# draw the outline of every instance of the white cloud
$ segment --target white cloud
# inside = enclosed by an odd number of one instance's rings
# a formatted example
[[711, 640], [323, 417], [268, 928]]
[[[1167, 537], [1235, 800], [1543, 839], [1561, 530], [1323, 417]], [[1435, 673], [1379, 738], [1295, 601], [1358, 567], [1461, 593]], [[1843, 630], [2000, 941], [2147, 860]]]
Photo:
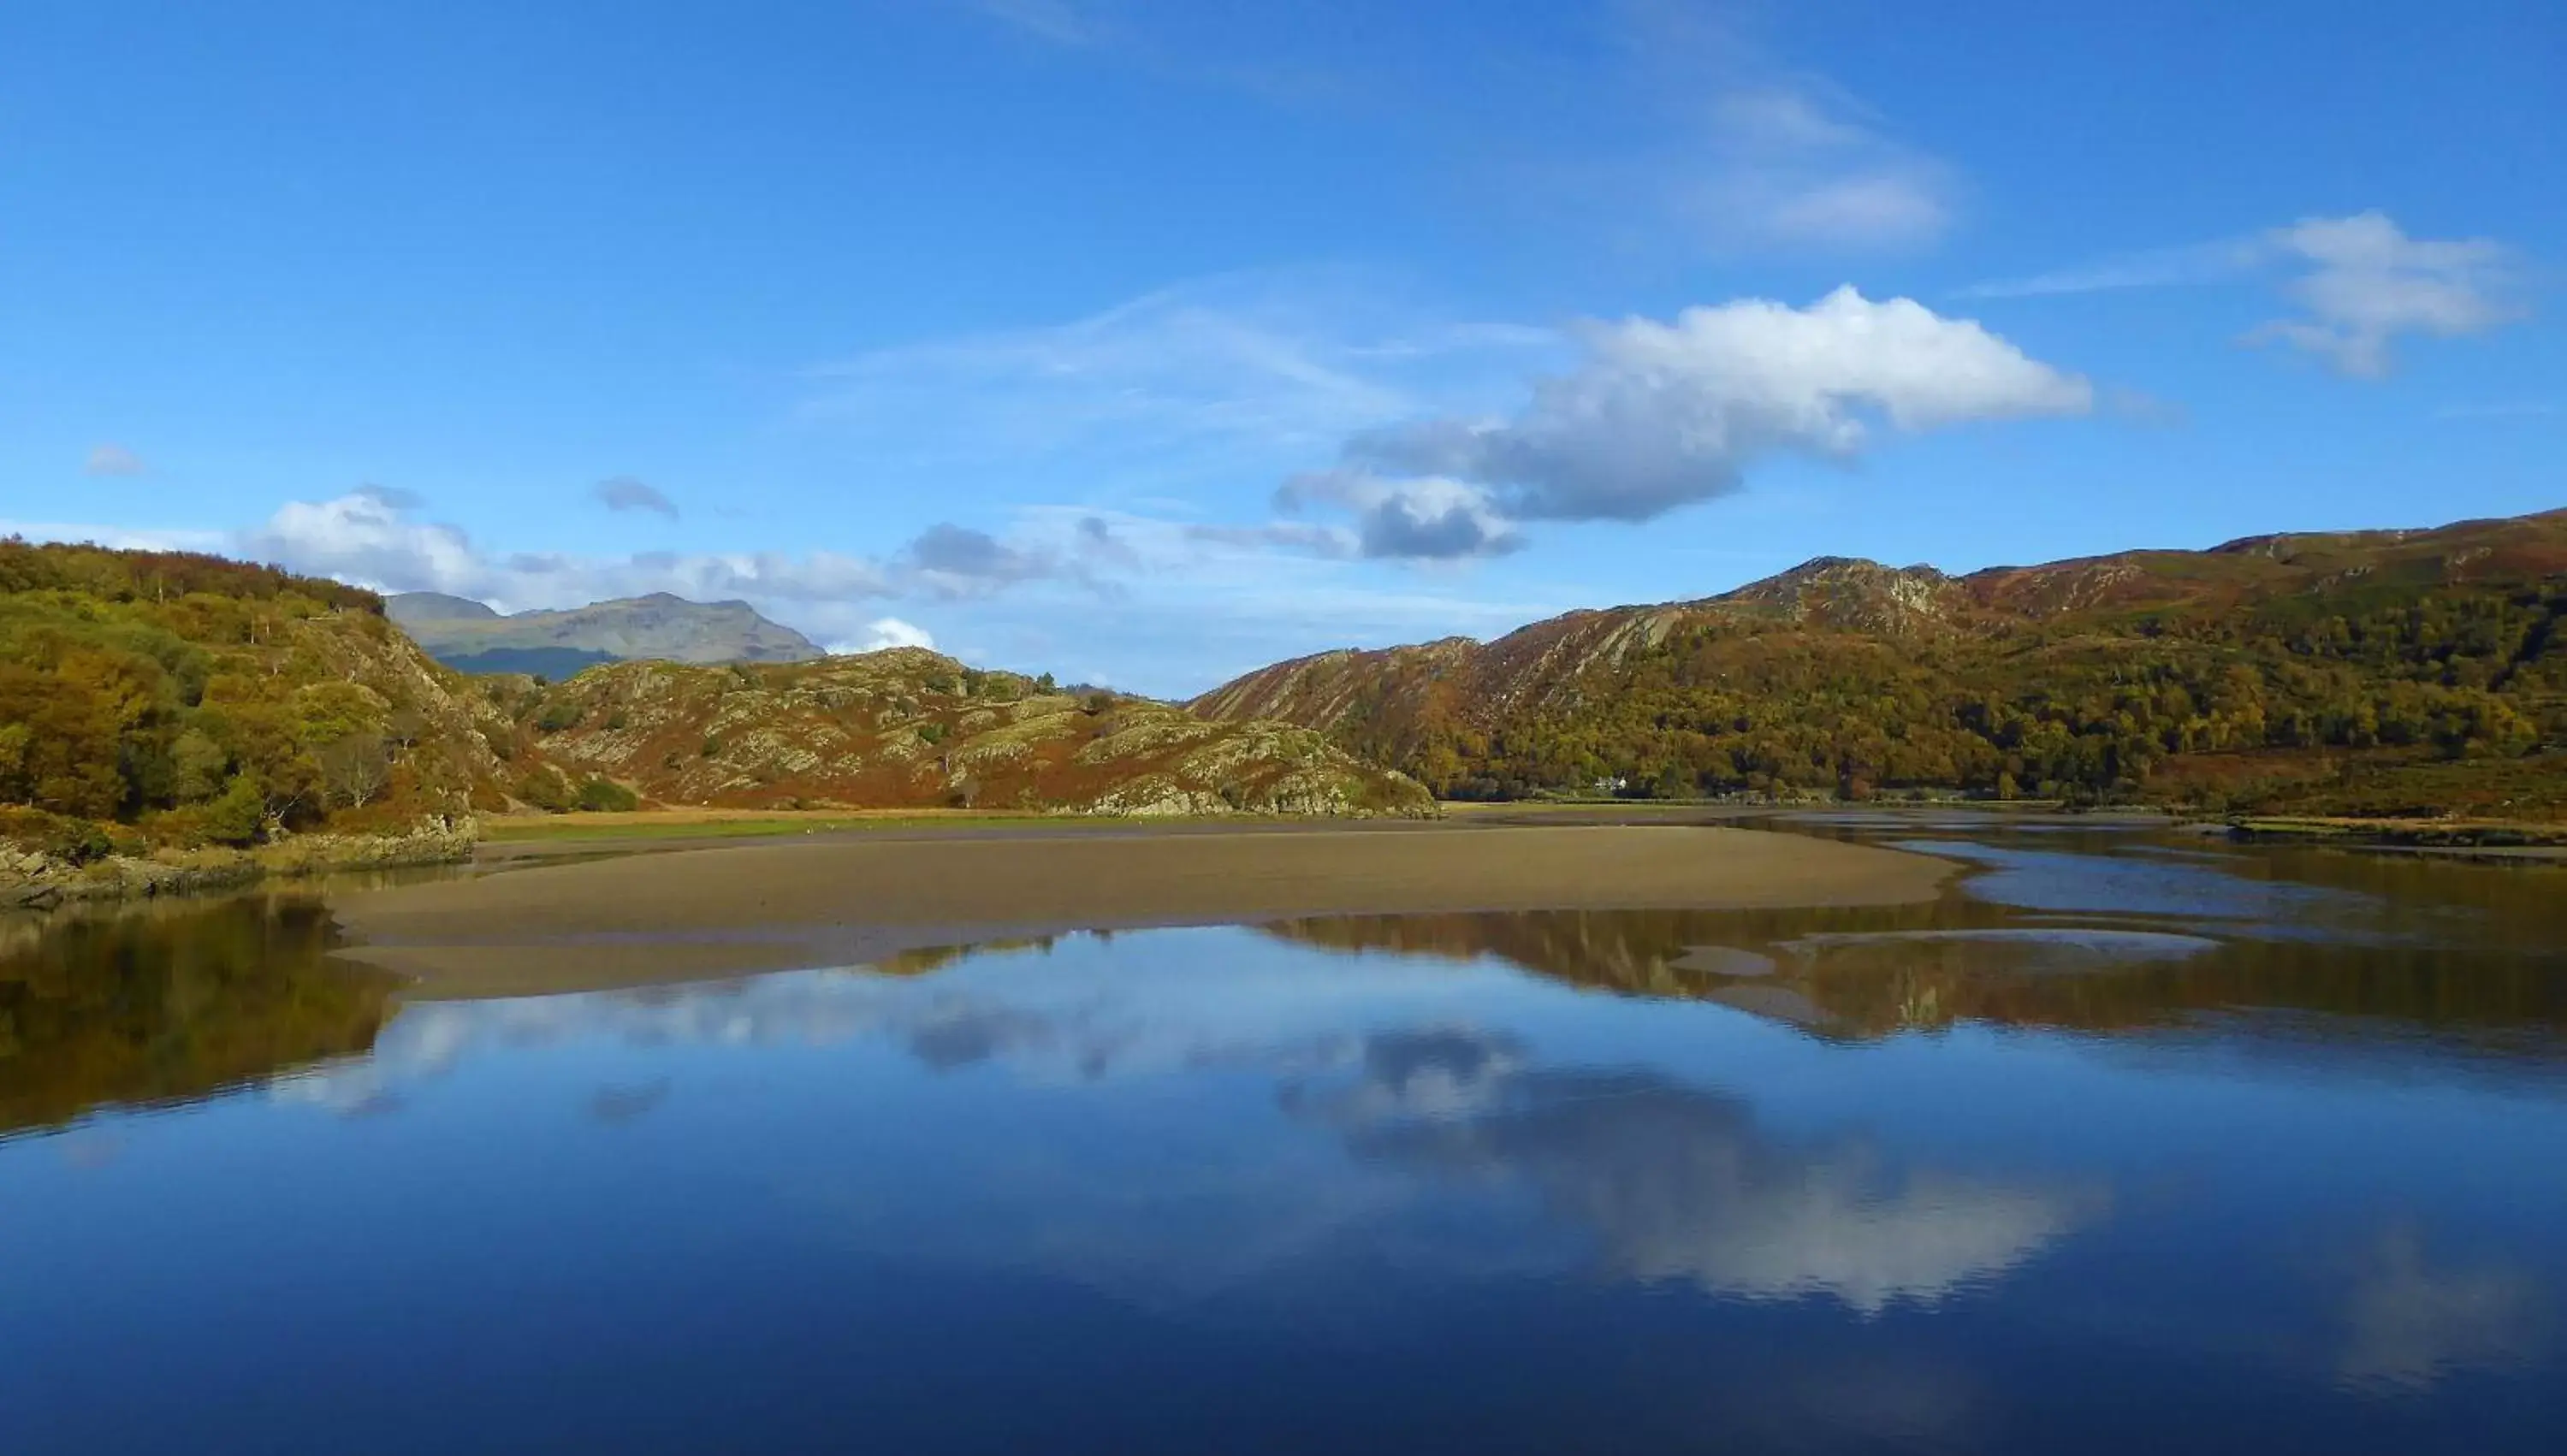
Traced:
[[601, 480], [593, 488], [594, 497], [610, 510], [619, 513], [637, 510], [651, 511], [675, 520], [680, 514], [678, 507], [664, 492], [632, 476], [624, 475]]
[[0, 519], [0, 536], [19, 536], [31, 541], [89, 543], [114, 549], [133, 550], [221, 552], [234, 547], [232, 534], [220, 531], [178, 528], [135, 528], [90, 523], [31, 521]]
[[287, 502], [260, 528], [238, 534], [235, 547], [245, 555], [390, 591], [428, 590], [485, 600], [505, 610], [579, 605], [603, 599], [665, 591], [700, 600], [741, 597], [786, 602], [835, 602], [894, 594], [891, 574], [871, 560], [821, 550], [798, 556], [772, 552], [680, 554], [655, 551], [618, 559], [523, 553], [497, 557], [481, 552], [458, 527], [414, 519], [416, 496], [370, 487], [328, 500]]
[[867, 635], [860, 639], [831, 645], [829, 651], [844, 654], [873, 652], [896, 648], [917, 648], [933, 650], [936, 644], [932, 635], [925, 629], [896, 617], [881, 617], [866, 624]]
[[2123, 254], [2089, 263], [2013, 279], [1990, 280], [1962, 288], [1953, 296], [1968, 299], [2040, 297], [2141, 288], [2206, 284], [2232, 280], [2252, 272], [2265, 261], [2267, 250], [2257, 239], [2233, 239]]
[[1902, 1303], [1927, 1307], [2003, 1276], [2100, 1215], [2106, 1202], [2100, 1189], [2019, 1185], [1891, 1164], [1858, 1138], [1805, 1146], [1758, 1127], [1746, 1103], [1647, 1071], [1613, 1073], [1529, 1066], [1513, 1042], [1462, 1028], [1376, 1033], [1365, 1043], [1360, 1079], [1306, 1106], [1342, 1129], [1359, 1157], [1454, 1178], [1515, 1180], [1537, 1189], [1556, 1214], [1591, 1231], [1612, 1274], [1642, 1283], [1686, 1281], [1714, 1293], [1752, 1301], [1828, 1297], [1866, 1316]]
[[1063, 0], [963, 0], [968, 7], [1006, 26], [1046, 42], [1069, 47], [1083, 47], [1097, 43], [1099, 37], [1092, 19]]
[[2130, 253], [2026, 277], [1986, 281], [1958, 290], [1957, 297], [1978, 299], [2053, 296], [2126, 289], [2222, 283], [2289, 273], [2280, 288], [2306, 311], [2302, 317], [2269, 321], [2247, 334], [2250, 343], [2283, 343], [2313, 354], [2347, 375], [2376, 379], [2390, 372], [2392, 343], [2401, 336], [2456, 337], [2482, 333], [2519, 319], [2525, 312], [2514, 297], [2518, 260], [2513, 250], [2491, 239], [2423, 239], [2410, 237], [2392, 217], [2375, 210], [2341, 217], [2316, 217], [2249, 236]]
[[111, 442], [98, 444], [89, 453], [84, 464], [84, 473], [94, 476], [130, 477], [143, 475], [147, 469], [145, 462], [134, 451], [122, 445]]
[[[1866, 447], [1874, 418], [1907, 433], [1974, 421], [2089, 413], [2095, 396], [2088, 382], [2035, 360], [1973, 321], [1943, 318], [1909, 299], [1872, 302], [1849, 285], [1802, 310], [1762, 299], [1689, 309], [1668, 324], [1646, 319], [1587, 323], [1574, 331], [1584, 356], [1571, 372], [1537, 382], [1530, 401], [1508, 418], [1432, 419], [1356, 434], [1342, 447], [1342, 469], [1286, 485], [1286, 499], [1328, 498], [1359, 511], [1368, 549], [1396, 543], [1398, 528], [1375, 533], [1386, 507], [1420, 529], [1412, 545], [1468, 548], [1473, 527], [1482, 551], [1513, 548], [1507, 520], [1641, 520], [1738, 488], [1745, 468], [1764, 455], [1792, 452], [1846, 460]], [[1468, 549], [1421, 549], [1400, 555], [1472, 554]]]
[[1605, 179], [1614, 192], [1598, 215], [1629, 221], [1641, 214], [1671, 223], [1694, 243], [1718, 251], [1824, 248], [1846, 250], [1913, 247], [1935, 241], [1953, 221], [1958, 184], [1951, 166], [1888, 134], [1863, 104], [1827, 78], [1768, 54], [1733, 10], [1658, 0], [1628, 0], [1618, 9], [1628, 71], [1608, 78], [1606, 94], [1587, 98], [1589, 112], [1637, 108], [1657, 142], [1626, 162], [1583, 160], [1567, 171]]
[[2310, 352], [2347, 375], [2374, 379], [2389, 373], [2391, 341], [2409, 333], [2447, 338], [2485, 332], [2522, 316], [2510, 299], [2512, 251], [2489, 239], [2436, 240], [2410, 238], [2387, 214], [2373, 211], [2346, 217], [2306, 219], [2269, 235], [2273, 248], [2308, 269], [2286, 286], [2308, 316], [2268, 322], [2249, 336], [2256, 341], [2279, 341]]
[[956, 465], [1074, 461], [1090, 475], [1124, 471], [1187, 485], [1237, 472], [1242, 452], [1306, 450], [1359, 428], [1433, 407], [1452, 379], [1556, 341], [1549, 332], [1492, 324], [1448, 324], [1424, 317], [1388, 283], [1350, 272], [1286, 270], [1224, 275], [1179, 283], [1067, 323], [889, 348], [810, 370], [818, 392], [799, 409], [804, 424], [854, 433], [878, 468], [887, 460], [949, 474]]

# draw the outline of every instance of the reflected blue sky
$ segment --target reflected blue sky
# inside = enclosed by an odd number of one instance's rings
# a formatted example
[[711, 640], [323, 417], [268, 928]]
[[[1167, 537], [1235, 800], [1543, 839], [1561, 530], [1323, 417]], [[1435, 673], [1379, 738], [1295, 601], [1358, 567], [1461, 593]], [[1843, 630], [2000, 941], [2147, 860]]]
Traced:
[[[979, 953], [915, 975], [825, 970], [691, 987], [402, 1008], [369, 1052], [171, 1110], [104, 1113], [0, 1149], [0, 1402], [28, 1450], [335, 1450], [556, 1449], [565, 1442], [682, 1451], [845, 1440], [905, 1450], [1383, 1449], [1451, 1438], [1494, 1450], [1762, 1448], [2143, 1451], [2246, 1425], [2343, 1450], [2537, 1450], [2567, 1416], [2560, 1320], [2567, 1284], [2567, 1130], [2553, 1077], [2349, 1075], [2239, 1059], [2265, 1010], [2140, 1035], [1969, 1019], [1848, 1039], [1718, 1002], [1623, 995], [1482, 953], [1348, 955], [1278, 930], [1208, 929], [1091, 937]], [[2071, 935], [1909, 937], [1943, 960], [1977, 956], [2053, 996], [2217, 960], [2225, 940], [2104, 926]], [[1898, 936], [1798, 927], [1773, 958], [1857, 955], [1835, 974], [1897, 974]], [[2337, 1028], [2334, 1056], [2358, 1063], [2370, 1044]]]

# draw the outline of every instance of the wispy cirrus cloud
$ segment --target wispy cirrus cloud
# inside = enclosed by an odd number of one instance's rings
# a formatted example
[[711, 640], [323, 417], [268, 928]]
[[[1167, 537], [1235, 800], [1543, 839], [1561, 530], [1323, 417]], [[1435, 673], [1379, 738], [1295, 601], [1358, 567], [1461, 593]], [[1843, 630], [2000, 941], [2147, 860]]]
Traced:
[[1963, 191], [1957, 167], [1897, 136], [1894, 126], [1819, 70], [1778, 55], [1764, 40], [1752, 8], [1719, 0], [1624, 0], [1575, 12], [1587, 45], [1531, 47], [1468, 12], [1405, 14], [1395, 30], [1353, 32], [1327, 7], [1209, 7], [1176, 0], [967, 0], [964, 9], [1016, 35], [1162, 77], [1246, 93], [1283, 105], [1357, 116], [1423, 146], [1450, 146], [1467, 134], [1460, 169], [1482, 175], [1510, 208], [1537, 213], [1545, 230], [1599, 229], [1613, 245], [1659, 247], [1672, 238], [1686, 252], [1900, 249], [1930, 244], [1951, 226]]
[[2001, 299], [2058, 296], [2130, 289], [2211, 284], [2237, 280], [2254, 272], [2269, 258], [2269, 248], [2257, 238], [2237, 238], [2117, 255], [2051, 271], [2016, 278], [1988, 280], [1961, 288], [1951, 296], [1961, 299]]
[[2374, 211], [2345, 217], [2306, 219], [2270, 234], [2273, 248], [2301, 270], [2284, 287], [2303, 309], [2301, 317], [2271, 321], [2249, 335], [2250, 342], [2280, 342], [2316, 356], [2340, 372], [2360, 378], [2380, 378], [2390, 372], [2392, 341], [2407, 335], [2451, 338], [2483, 333], [2525, 316], [2514, 296], [2514, 256], [2510, 248], [2486, 238], [2436, 240], [2411, 237], [2388, 215]]
[[1568, 74], [1526, 118], [1528, 138], [1577, 134], [1596, 122], [1610, 142], [1564, 154], [1536, 140], [1517, 172], [1536, 192], [1574, 203], [1576, 218], [1546, 217], [1603, 227], [1619, 246], [1656, 251], [1673, 240], [1687, 251], [1727, 254], [1793, 251], [1868, 252], [1915, 249], [1936, 242], [1958, 217], [1965, 188], [1957, 166], [1898, 136], [1893, 124], [1820, 70], [1784, 57], [1767, 44], [1746, 7], [1684, 0], [1623, 0], [1601, 11], [1608, 62]]
[[838, 437], [877, 472], [907, 471], [943, 484], [984, 477], [993, 489], [1022, 490], [1029, 471], [1078, 482], [1080, 490], [1106, 500], [1171, 497], [1197, 502], [1260, 476], [1275, 479], [1354, 431], [1500, 394], [1527, 366], [1560, 349], [1557, 333], [1503, 322], [1449, 319], [1405, 300], [1414, 288], [1353, 270], [1304, 269], [1234, 273], [1178, 283], [1066, 322], [896, 346], [810, 368], [796, 418], [805, 431]]
[[2554, 418], [2565, 412], [2555, 403], [2532, 401], [2500, 401], [2487, 403], [2446, 405], [2434, 411], [2434, 418], [2443, 421], [2480, 421], [2545, 419]]
[[2376, 210], [2336, 217], [2312, 217], [2262, 232], [2209, 242], [2124, 254], [2025, 277], [1985, 281], [1962, 289], [1954, 296], [1971, 299], [2035, 298], [2129, 289], [2267, 282], [2300, 307], [2298, 316], [2269, 320], [2247, 333], [2247, 343], [2284, 345], [2308, 353], [2346, 376], [2377, 380], [2392, 371], [2394, 344], [2406, 337], [2455, 338], [2485, 333], [2527, 316], [2520, 295], [2520, 257], [2512, 247], [2488, 238], [2433, 239], [2413, 237], [2393, 218]]
[[1096, 16], [1064, 0], [962, 0], [965, 7], [995, 22], [1045, 42], [1063, 46], [1082, 47], [1097, 43], [1101, 36]]
[[93, 476], [124, 477], [140, 476], [147, 472], [147, 464], [138, 453], [120, 444], [108, 442], [93, 447], [87, 455], [84, 465], [84, 473]]

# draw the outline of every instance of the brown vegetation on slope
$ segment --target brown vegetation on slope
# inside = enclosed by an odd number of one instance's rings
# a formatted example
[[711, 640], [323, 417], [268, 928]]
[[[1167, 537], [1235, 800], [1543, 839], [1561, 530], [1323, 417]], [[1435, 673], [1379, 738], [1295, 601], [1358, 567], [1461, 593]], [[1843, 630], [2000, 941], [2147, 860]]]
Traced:
[[1038, 679], [973, 669], [922, 648], [894, 650], [801, 663], [695, 667], [633, 662], [592, 669], [561, 685], [517, 690], [532, 773], [519, 784], [520, 797], [544, 803], [577, 793], [571, 783], [543, 783], [544, 774], [607, 779], [665, 802], [761, 808], [974, 807], [1111, 814], [1426, 814], [1433, 803], [1422, 787], [1401, 775], [1358, 761], [1314, 730], [1272, 723], [1214, 724], [1166, 705], [1104, 693], [1064, 694]]
[[1326, 729], [1353, 748], [1412, 771], [1443, 795], [1503, 796], [1619, 781], [1642, 793], [1868, 792], [1889, 787], [2382, 812], [2443, 808], [2530, 815], [2567, 812], [2567, 636], [2553, 627], [2567, 604], [2567, 511], [2430, 530], [2255, 537], [2205, 552], [2147, 551], [1955, 576], [1827, 557], [1712, 600], [1568, 614], [1483, 645], [1460, 639], [1383, 651], [1327, 653], [1252, 673], [1191, 705], [1209, 718], [1276, 718]]

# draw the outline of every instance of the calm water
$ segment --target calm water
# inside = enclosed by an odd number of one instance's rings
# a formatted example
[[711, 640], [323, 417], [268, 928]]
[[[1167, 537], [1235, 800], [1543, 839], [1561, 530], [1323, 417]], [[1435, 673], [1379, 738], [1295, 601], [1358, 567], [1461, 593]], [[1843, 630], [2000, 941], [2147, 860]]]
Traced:
[[0, 926], [0, 1448], [12, 1452], [867, 1449], [889, 1451], [2532, 1450], [2567, 1449], [2567, 871], [2230, 849], [2146, 833], [1974, 833], [1967, 825], [1857, 820], [1813, 826], [1966, 857], [1979, 871], [1939, 906], [1868, 912], [1407, 917], [1082, 938], [674, 990], [469, 1004], [403, 1003], [393, 985], [325, 963], [327, 916], [291, 901]]

